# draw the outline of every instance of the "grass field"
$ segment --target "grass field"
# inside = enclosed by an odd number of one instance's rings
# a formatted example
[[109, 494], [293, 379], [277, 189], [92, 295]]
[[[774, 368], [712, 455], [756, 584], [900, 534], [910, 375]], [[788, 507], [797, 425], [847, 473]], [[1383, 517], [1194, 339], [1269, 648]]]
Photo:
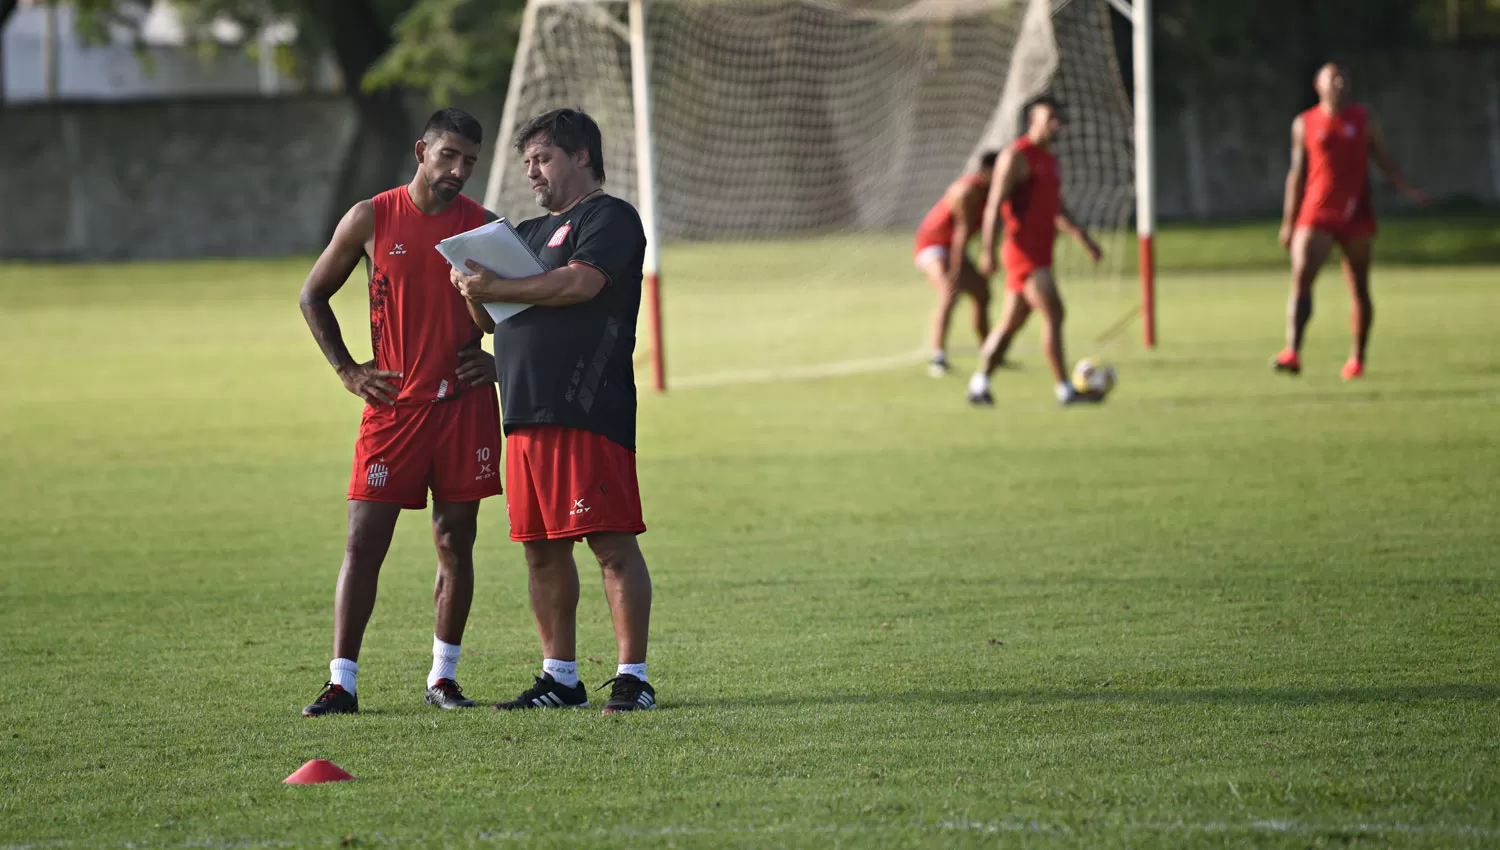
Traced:
[[[0, 847], [523, 846], [1493, 846], [1500, 842], [1500, 316], [1500, 265], [1390, 266], [1377, 270], [1378, 321], [1367, 381], [1342, 385], [1347, 299], [1335, 274], [1325, 279], [1300, 381], [1271, 375], [1265, 362], [1279, 346], [1285, 276], [1255, 234], [1164, 235], [1163, 257], [1186, 269], [1162, 275], [1160, 350], [1142, 352], [1133, 332], [1105, 352], [1121, 369], [1121, 387], [1101, 409], [1057, 410], [1032, 329], [1018, 347], [1019, 369], [998, 373], [995, 410], [965, 408], [960, 377], [936, 381], [902, 359], [918, 348], [930, 298], [899, 239], [676, 248], [666, 255], [669, 367], [681, 390], [641, 399], [640, 464], [657, 598], [650, 669], [664, 708], [646, 715], [435, 713], [420, 702], [431, 639], [432, 549], [423, 516], [409, 512], [398, 531], [361, 661], [361, 716], [307, 721], [296, 714], [325, 681], [350, 448], [360, 409], [323, 364], [294, 304], [308, 260], [0, 268]], [[481, 701], [513, 697], [539, 664], [519, 547], [507, 542], [499, 501], [482, 510], [478, 590], [459, 680]], [[1072, 354], [1131, 305], [1133, 285], [1077, 284], [1070, 291]], [[612, 675], [613, 647], [599, 582], [585, 569], [579, 660], [591, 687]], [[309, 758], [332, 758], [358, 781], [292, 788], [279, 781]], [[337, 304], [352, 345], [365, 346], [363, 291], [352, 286]], [[808, 368], [850, 361], [853, 374], [807, 379]], [[1469, 231], [1466, 244], [1494, 246], [1494, 225]], [[1417, 226], [1413, 241], [1455, 238]], [[1254, 269], [1224, 269], [1236, 249]]]

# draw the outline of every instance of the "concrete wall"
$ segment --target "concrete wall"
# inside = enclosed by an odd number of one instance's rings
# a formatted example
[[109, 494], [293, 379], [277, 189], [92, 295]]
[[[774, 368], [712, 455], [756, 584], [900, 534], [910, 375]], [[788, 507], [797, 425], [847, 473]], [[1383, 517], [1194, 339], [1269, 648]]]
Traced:
[[[269, 256], [318, 252], [349, 201], [335, 197], [360, 124], [347, 98], [334, 95], [301, 95], [278, 99], [246, 98], [127, 103], [20, 105], [0, 110], [0, 258], [63, 259], [167, 258], [232, 255]], [[409, 180], [411, 172], [406, 168], [358, 189], [361, 198]], [[489, 163], [486, 155], [466, 192], [481, 197]], [[425, 107], [412, 106], [413, 143], [428, 113]], [[477, 111], [491, 133], [495, 118]]]
[[[1189, 84], [1184, 106], [1158, 115], [1159, 211], [1164, 218], [1226, 217], [1273, 214], [1280, 209], [1290, 153], [1290, 125], [1299, 102], [1312, 97], [1309, 81], [1227, 66]], [[1351, 57], [1348, 61], [1355, 99], [1367, 104], [1381, 124], [1390, 150], [1411, 181], [1437, 199], [1471, 199], [1500, 205], [1500, 50], [1466, 50]], [[1378, 209], [1400, 209], [1406, 202], [1386, 186], [1378, 171], [1373, 172]]]
[[276, 255], [317, 250], [323, 237], [337, 183], [357, 124], [346, 100], [338, 97], [305, 97], [288, 100], [248, 99], [182, 102], [8, 107], [0, 116], [0, 257], [72, 259], [147, 258], [224, 255]]

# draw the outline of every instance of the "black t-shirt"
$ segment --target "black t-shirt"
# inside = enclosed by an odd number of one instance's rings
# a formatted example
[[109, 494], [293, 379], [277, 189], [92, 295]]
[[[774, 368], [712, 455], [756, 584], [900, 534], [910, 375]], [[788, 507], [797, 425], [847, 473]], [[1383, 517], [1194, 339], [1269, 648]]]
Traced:
[[637, 211], [626, 201], [600, 193], [581, 202], [566, 213], [547, 215], [520, 223], [515, 229], [548, 269], [574, 264], [585, 264], [603, 272], [608, 282], [593, 299], [564, 307], [532, 306], [500, 324], [494, 337], [505, 433], [525, 425], [554, 424], [596, 432], [634, 451], [636, 431], [636, 396], [632, 358], [635, 345], [646, 238]]

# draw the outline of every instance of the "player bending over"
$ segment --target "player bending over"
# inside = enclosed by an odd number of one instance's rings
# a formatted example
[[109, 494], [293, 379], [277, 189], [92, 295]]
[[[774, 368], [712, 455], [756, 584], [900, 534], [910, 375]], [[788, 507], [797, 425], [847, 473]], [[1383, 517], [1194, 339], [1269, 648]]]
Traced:
[[988, 277], [980, 273], [967, 254], [966, 246], [978, 227], [998, 153], [986, 152], [981, 157], [978, 169], [963, 175], [953, 182], [924, 218], [915, 235], [915, 264], [928, 278], [938, 295], [931, 326], [929, 375], [940, 378], [950, 370], [946, 354], [946, 340], [952, 312], [961, 294], [968, 294], [974, 301], [974, 327], [981, 343], [989, 333], [989, 313], [990, 289]]
[[977, 370], [970, 379], [966, 394], [970, 404], [993, 405], [989, 377], [1003, 360], [1012, 340], [1034, 310], [1045, 320], [1042, 333], [1045, 354], [1055, 379], [1057, 399], [1064, 405], [1099, 400], [1098, 394], [1078, 392], [1067, 378], [1062, 342], [1063, 306], [1052, 269], [1055, 234], [1060, 228], [1078, 240], [1096, 263], [1102, 254], [1098, 246], [1062, 207], [1059, 170], [1050, 144], [1063, 125], [1062, 110], [1054, 99], [1044, 96], [1030, 101], [1023, 111], [1027, 129], [1024, 135], [1000, 154], [984, 211], [980, 273], [990, 276], [996, 269], [996, 233], [1003, 221], [1003, 241], [999, 254], [1006, 271], [1006, 293], [1000, 322], [984, 340]]
[[1301, 372], [1300, 352], [1312, 310], [1312, 285], [1336, 242], [1342, 247], [1344, 272], [1352, 293], [1352, 352], [1341, 373], [1345, 381], [1362, 377], [1373, 312], [1369, 283], [1373, 238], [1377, 230], [1368, 177], [1370, 154], [1395, 187], [1421, 206], [1427, 197], [1408, 183], [1386, 148], [1380, 129], [1365, 107], [1348, 101], [1349, 81], [1341, 66], [1328, 62], [1316, 74], [1315, 85], [1320, 104], [1300, 114], [1292, 123], [1292, 161], [1286, 183], [1283, 221], [1279, 236], [1281, 245], [1289, 250], [1294, 271], [1287, 326], [1287, 347], [1272, 361], [1275, 370], [1295, 375]]
[[[348, 536], [335, 594], [333, 659], [324, 692], [303, 710], [304, 717], [357, 712], [357, 659], [375, 601], [379, 573], [402, 508], [423, 509], [429, 488], [433, 498], [433, 535], [438, 557], [433, 664], [427, 680], [426, 703], [444, 708], [472, 707], [453, 678], [473, 594], [472, 554], [480, 499], [500, 493], [500, 425], [493, 360], [479, 346], [482, 335], [472, 322], [465, 299], [451, 289], [448, 265], [434, 248], [439, 241], [478, 226], [494, 216], [460, 193], [480, 153], [482, 130], [476, 119], [458, 109], [435, 112], [414, 149], [419, 165], [410, 183], [354, 205], [344, 217], [303, 285], [300, 304], [311, 332], [348, 391], [366, 400], [348, 493]], [[329, 301], [363, 259], [368, 274], [373, 361], [361, 364], [350, 357]]]

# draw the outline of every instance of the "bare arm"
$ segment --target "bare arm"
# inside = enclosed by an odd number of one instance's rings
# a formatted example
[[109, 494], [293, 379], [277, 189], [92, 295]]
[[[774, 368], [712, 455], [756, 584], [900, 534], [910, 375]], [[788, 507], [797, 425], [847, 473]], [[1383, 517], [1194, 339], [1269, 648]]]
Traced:
[[948, 263], [947, 276], [950, 281], [956, 282], [960, 275], [968, 242], [975, 232], [974, 210], [975, 202], [978, 198], [979, 189], [965, 180], [949, 188], [947, 201], [953, 218], [953, 232], [948, 254]]
[[1102, 256], [1102, 251], [1087, 232], [1085, 228], [1074, 220], [1065, 207], [1060, 206], [1058, 214], [1055, 219], [1055, 223], [1058, 228], [1079, 242], [1090, 255], [1096, 263]]
[[1396, 163], [1385, 143], [1380, 126], [1372, 117], [1367, 124], [1367, 135], [1371, 152], [1377, 164], [1389, 182], [1402, 193], [1419, 205], [1426, 205], [1427, 199], [1425, 194], [1411, 185]]
[[1302, 119], [1299, 115], [1292, 123], [1291, 163], [1285, 185], [1283, 219], [1280, 236], [1281, 243], [1285, 248], [1290, 245], [1292, 231], [1301, 205], [1307, 174], [1307, 166], [1304, 127]]
[[1016, 156], [1013, 147], [1007, 147], [997, 160], [989, 194], [984, 207], [981, 232], [981, 271], [987, 275], [992, 274], [997, 266], [996, 252], [1001, 204], [1009, 198], [1016, 188], [1029, 178], [1029, 170], [1024, 157]]
[[299, 299], [300, 308], [316, 342], [348, 390], [371, 404], [393, 404], [399, 391], [384, 379], [403, 377], [400, 373], [374, 369], [373, 362], [362, 364], [355, 362], [343, 340], [338, 322], [329, 300], [344, 284], [366, 254], [366, 246], [373, 240], [374, 226], [373, 204], [363, 200], [348, 211], [338, 225], [332, 239], [319, 257], [303, 285]]
[[451, 282], [470, 302], [510, 302], [546, 306], [566, 306], [585, 302], [596, 296], [608, 282], [604, 273], [594, 267], [580, 263], [572, 264], [531, 277], [518, 279], [504, 279], [470, 261], [470, 274], [455, 268], [451, 273]]
[[374, 223], [373, 205], [364, 200], [351, 208], [340, 221], [330, 242], [324, 249], [302, 286], [299, 302], [303, 314], [316, 341], [331, 365], [336, 369], [355, 363], [342, 338], [339, 325], [330, 304], [331, 297], [339, 291], [365, 255], [366, 244], [373, 239]]
[[[467, 309], [476, 325], [484, 332], [488, 334], [494, 334], [497, 325], [482, 304], [466, 298], [465, 303]], [[485, 223], [489, 223], [499, 219], [498, 215], [486, 209], [485, 214]]]

